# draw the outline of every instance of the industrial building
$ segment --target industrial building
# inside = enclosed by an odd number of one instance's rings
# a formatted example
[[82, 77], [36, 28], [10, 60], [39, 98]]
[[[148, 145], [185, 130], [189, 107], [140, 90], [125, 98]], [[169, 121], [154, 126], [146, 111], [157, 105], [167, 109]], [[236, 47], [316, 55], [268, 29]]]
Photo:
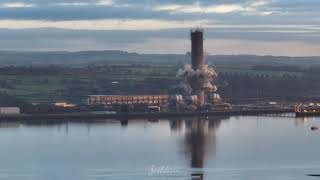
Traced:
[[7, 115], [20, 114], [20, 108], [18, 107], [0, 107], [0, 114], [3, 115], [3, 114]]
[[143, 104], [151, 106], [162, 106], [167, 104], [169, 100], [169, 95], [89, 95], [87, 101], [88, 105], [120, 105], [139, 104]]
[[120, 106], [127, 109], [130, 107], [126, 105], [134, 105], [137, 107], [140, 105], [145, 105], [149, 108], [154, 109], [160, 109], [157, 107], [164, 107], [170, 110], [175, 110], [179, 111], [182, 109], [191, 109], [195, 110], [199, 109], [203, 109], [208, 106], [212, 107], [222, 102], [219, 94], [215, 93], [217, 87], [211, 84], [213, 79], [217, 76], [216, 72], [205, 63], [204, 58], [204, 49], [203, 45], [204, 35], [204, 31], [201, 29], [195, 29], [190, 31], [191, 45], [191, 69], [188, 69], [185, 74], [186, 79], [192, 90], [189, 94], [165, 95], [89, 95], [87, 101], [87, 105], [104, 105], [113, 106], [122, 105]]

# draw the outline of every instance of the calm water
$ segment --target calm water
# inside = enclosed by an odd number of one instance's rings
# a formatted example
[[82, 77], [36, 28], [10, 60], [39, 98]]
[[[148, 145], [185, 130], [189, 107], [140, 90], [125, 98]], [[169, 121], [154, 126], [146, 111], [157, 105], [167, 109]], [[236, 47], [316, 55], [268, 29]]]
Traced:
[[320, 174], [320, 131], [310, 131], [311, 125], [320, 125], [320, 118], [298, 119], [290, 117], [231, 117], [229, 118], [210, 118], [206, 120], [197, 118], [161, 120], [157, 122], [149, 122], [145, 120], [135, 120], [121, 125], [119, 121], [112, 121], [96, 124], [67, 123], [55, 125], [34, 125], [7, 123], [1, 124], [0, 133], [0, 179], [19, 180], [55, 180], [60, 179], [73, 180], [134, 179], [138, 180], [145, 179], [202, 179], [224, 179], [228, 180], [239, 179], [251, 180], [262, 179], [318, 179], [305, 174]]

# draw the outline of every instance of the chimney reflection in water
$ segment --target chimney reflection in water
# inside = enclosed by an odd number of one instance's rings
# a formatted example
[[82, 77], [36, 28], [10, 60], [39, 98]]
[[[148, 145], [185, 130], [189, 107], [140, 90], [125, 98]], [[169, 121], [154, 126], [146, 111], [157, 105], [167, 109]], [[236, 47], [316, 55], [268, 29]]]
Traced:
[[[190, 168], [204, 168], [206, 161], [205, 163], [207, 153], [216, 153], [216, 132], [220, 125], [222, 120], [216, 118], [207, 120], [203, 118], [197, 117], [193, 117], [195, 118], [190, 118], [186, 120], [174, 120], [170, 121], [171, 130], [177, 132], [181, 132], [183, 129], [183, 121], [185, 124], [185, 129], [184, 140], [182, 146], [183, 151], [190, 161]], [[204, 174], [202, 171], [198, 171], [191, 174], [191, 180], [200, 180], [204, 178]]]

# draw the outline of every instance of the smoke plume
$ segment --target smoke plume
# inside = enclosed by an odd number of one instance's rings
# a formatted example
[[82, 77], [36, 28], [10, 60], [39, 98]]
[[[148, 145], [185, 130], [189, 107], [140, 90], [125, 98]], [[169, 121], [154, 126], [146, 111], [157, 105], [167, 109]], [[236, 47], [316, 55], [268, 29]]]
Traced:
[[192, 65], [186, 64], [183, 69], [179, 69], [177, 73], [177, 77], [181, 77], [185, 79], [180, 83], [179, 87], [183, 89], [187, 94], [195, 93], [196, 89], [197, 90], [203, 89], [211, 92], [215, 92], [218, 88], [211, 82], [217, 77], [217, 73], [213, 70], [215, 69], [208, 67], [208, 65], [204, 65], [202, 69], [200, 70], [193, 70], [191, 66]]

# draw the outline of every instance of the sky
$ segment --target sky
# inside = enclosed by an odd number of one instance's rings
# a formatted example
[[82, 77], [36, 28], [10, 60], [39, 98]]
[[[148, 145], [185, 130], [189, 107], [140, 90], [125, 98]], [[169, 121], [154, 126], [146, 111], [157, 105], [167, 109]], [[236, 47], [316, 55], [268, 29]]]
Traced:
[[288, 56], [320, 56], [320, 0], [17, 0], [0, 0], [0, 50], [29, 51], [63, 51], [100, 50], [121, 50], [142, 53], [184, 53], [190, 50], [190, 41], [189, 34], [191, 28], [201, 28], [205, 30], [205, 51], [209, 54], [246, 54]]

